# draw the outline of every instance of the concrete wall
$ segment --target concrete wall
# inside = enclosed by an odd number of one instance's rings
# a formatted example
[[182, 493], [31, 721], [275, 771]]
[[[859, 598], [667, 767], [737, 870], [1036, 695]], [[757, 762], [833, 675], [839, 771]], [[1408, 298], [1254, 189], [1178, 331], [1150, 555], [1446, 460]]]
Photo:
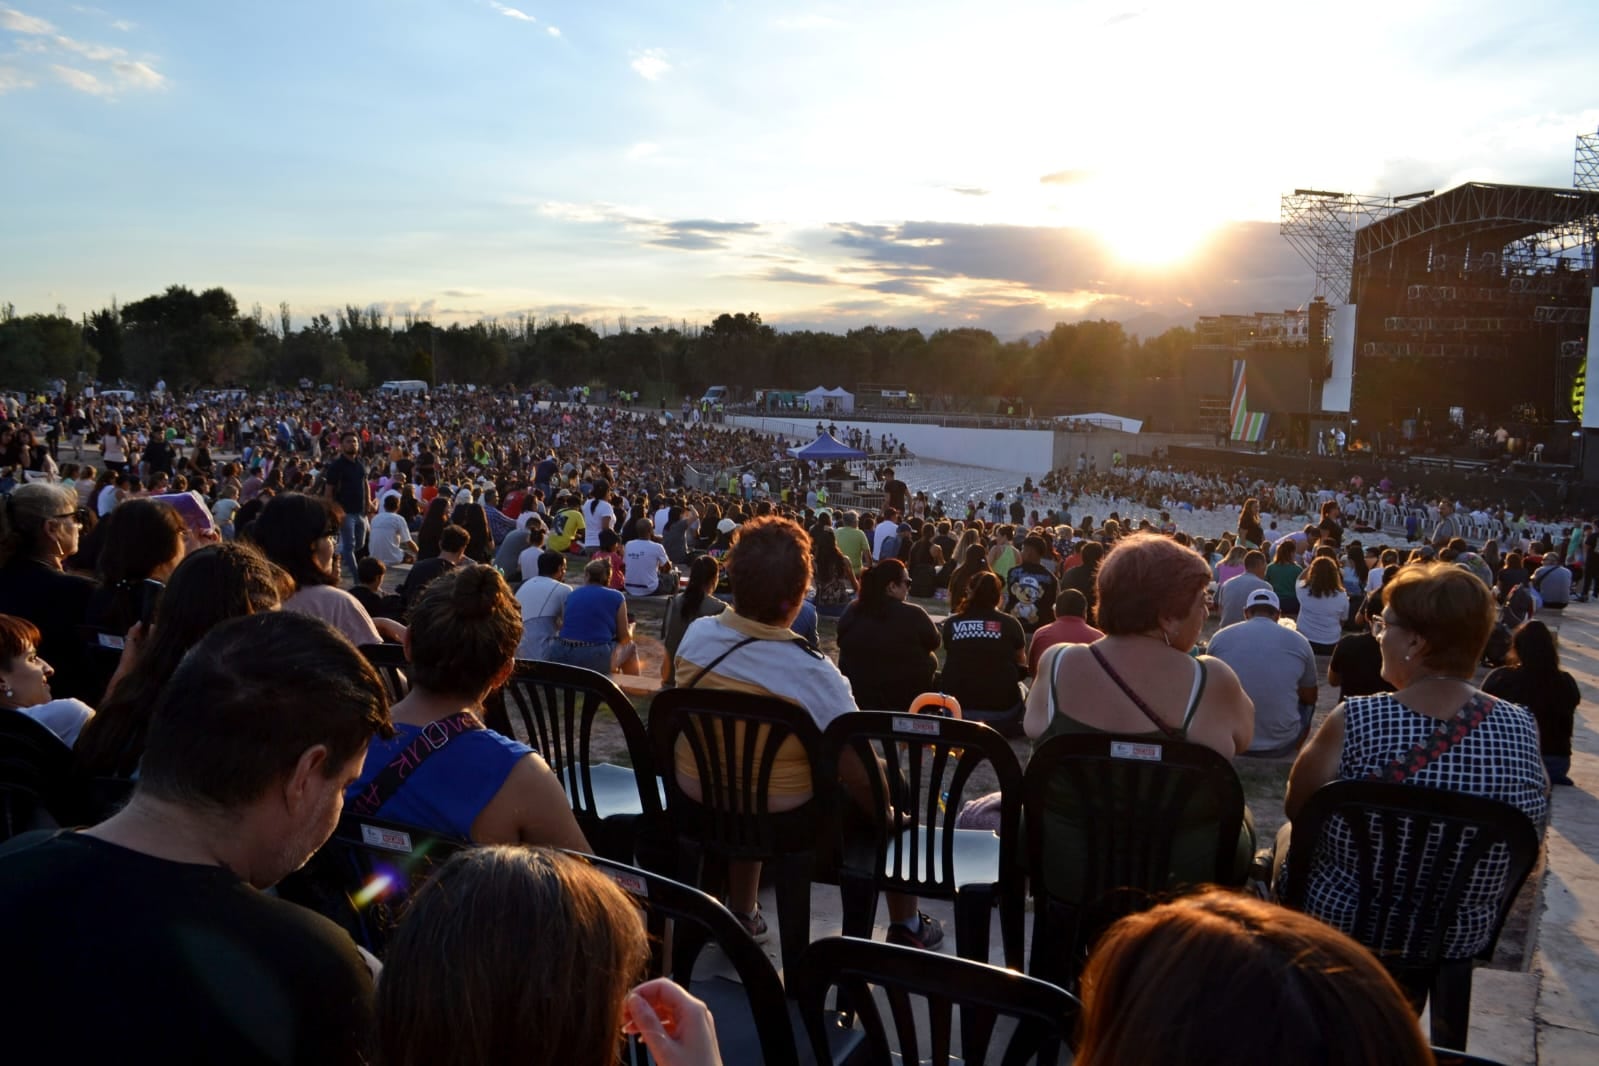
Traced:
[[[871, 429], [875, 441], [884, 431], [904, 442], [911, 451], [921, 458], [1013, 471], [1021, 475], [1042, 476], [1051, 469], [1055, 453], [1055, 433], [1049, 430], [986, 429], [875, 421], [850, 423], [846, 415], [831, 419], [842, 428], [847, 424]], [[815, 417], [808, 421], [729, 414], [727, 423], [787, 436], [792, 442], [807, 443], [815, 439]], [[1109, 453], [1107, 449], [1102, 465], [1108, 465]]]
[[1099, 471], [1105, 471], [1111, 468], [1113, 453], [1119, 449], [1124, 457], [1152, 455], [1157, 449], [1164, 451], [1175, 445], [1206, 445], [1214, 443], [1214, 436], [1204, 434], [1142, 433], [1133, 434], [1110, 430], [1097, 430], [1086, 433], [1054, 433], [1053, 462], [1055, 467], [1074, 471], [1078, 456], [1085, 453], [1095, 459]]

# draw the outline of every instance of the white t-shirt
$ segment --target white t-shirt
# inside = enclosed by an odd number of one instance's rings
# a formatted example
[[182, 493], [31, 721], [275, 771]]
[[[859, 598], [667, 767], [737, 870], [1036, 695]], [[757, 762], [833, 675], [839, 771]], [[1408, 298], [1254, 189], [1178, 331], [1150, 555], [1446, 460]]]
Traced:
[[383, 511], [371, 519], [369, 542], [369, 553], [387, 566], [404, 563], [404, 545], [412, 540], [408, 525], [398, 513]]
[[516, 596], [524, 622], [537, 617], [554, 617], [560, 614], [568, 597], [572, 591], [572, 587], [551, 577], [539, 576], [525, 581], [517, 591]]
[[76, 699], [64, 698], [31, 707], [21, 709], [21, 713], [38, 722], [59, 738], [70, 748], [74, 745], [83, 726], [96, 713], [88, 705]]
[[114, 509], [118, 502], [118, 489], [114, 483], [105, 486], [101, 489], [96, 502], [97, 513], [101, 518], [109, 515]]
[[878, 523], [873, 532], [873, 538], [872, 553], [875, 558], [882, 558], [884, 554], [884, 548], [888, 539], [893, 536], [897, 536], [898, 523], [894, 521], [883, 521]]
[[625, 544], [623, 554], [625, 569], [625, 590], [631, 596], [648, 596], [654, 594], [658, 585], [658, 569], [664, 565], [671, 565], [663, 544], [653, 540], [634, 539]]
[[518, 554], [518, 566], [519, 572], [522, 576], [524, 585], [538, 576], [538, 561], [541, 555], [550, 550], [545, 546], [530, 546]]
[[591, 498], [582, 504], [581, 510], [585, 520], [584, 541], [585, 551], [599, 548], [599, 536], [602, 529], [602, 519], [611, 518], [614, 531], [616, 512], [608, 502]]

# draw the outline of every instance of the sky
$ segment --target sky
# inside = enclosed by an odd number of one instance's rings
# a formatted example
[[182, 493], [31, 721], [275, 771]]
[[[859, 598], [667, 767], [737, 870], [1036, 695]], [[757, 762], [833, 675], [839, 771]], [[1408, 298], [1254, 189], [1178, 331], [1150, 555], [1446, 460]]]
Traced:
[[755, 311], [780, 329], [980, 326], [1007, 337], [1086, 318], [1116, 318], [1144, 335], [1209, 314], [1300, 307], [1315, 291], [1312, 274], [1277, 231], [1280, 195], [1300, 187], [1392, 195], [1480, 180], [1569, 187], [1575, 135], [1599, 129], [1599, 5], [1589, 0], [1288, 4], [1279, 0], [791, 3], [435, 0], [150, 0], [90, 5], [55, 0], [0, 0], [0, 303], [76, 315], [180, 285], [228, 288], [244, 308], [289, 303], [297, 320], [351, 304], [445, 322], [566, 315], [603, 329], [710, 321], [720, 312]]

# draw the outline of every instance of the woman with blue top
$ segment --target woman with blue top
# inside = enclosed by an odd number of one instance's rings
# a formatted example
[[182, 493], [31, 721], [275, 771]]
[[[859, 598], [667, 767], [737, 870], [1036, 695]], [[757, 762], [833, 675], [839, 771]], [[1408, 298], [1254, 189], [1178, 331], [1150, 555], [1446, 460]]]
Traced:
[[519, 608], [503, 578], [490, 566], [466, 564], [449, 571], [427, 584], [413, 606], [406, 645], [412, 690], [390, 709], [396, 735], [371, 741], [360, 778], [346, 792], [346, 809], [355, 815], [398, 822], [480, 844], [538, 844], [586, 852], [590, 850], [560, 784], [548, 765], [527, 746], [483, 726], [481, 700], [510, 676], [522, 628]]
[[584, 568], [586, 583], [572, 591], [566, 600], [559, 632], [548, 648], [547, 657], [551, 661], [587, 668], [603, 674], [618, 673], [637, 675], [641, 670], [623, 593], [608, 587], [611, 579], [611, 562], [601, 556], [590, 561]]

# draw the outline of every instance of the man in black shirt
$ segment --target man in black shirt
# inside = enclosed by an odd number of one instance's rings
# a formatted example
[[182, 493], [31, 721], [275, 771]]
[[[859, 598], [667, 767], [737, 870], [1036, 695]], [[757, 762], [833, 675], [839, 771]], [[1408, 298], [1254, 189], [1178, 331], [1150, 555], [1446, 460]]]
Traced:
[[353, 579], [357, 572], [357, 553], [366, 547], [369, 534], [368, 515], [373, 512], [371, 491], [365, 467], [359, 459], [360, 441], [356, 432], [345, 432], [341, 437], [341, 454], [327, 465], [325, 473], [326, 493], [344, 511], [339, 534], [339, 549], [344, 573]]
[[1042, 565], [1042, 558], [1050, 548], [1041, 536], [1034, 534], [1026, 537], [1022, 545], [1021, 562], [1011, 568], [1006, 580], [1006, 611], [1017, 617], [1027, 634], [1055, 620], [1054, 604], [1058, 593], [1058, 584], [1054, 575]]
[[[326, 840], [340, 816], [344, 789], [358, 778], [372, 734], [392, 735], [383, 684], [361, 654], [321, 619], [283, 610], [234, 619], [212, 629], [179, 667], [154, 705], [136, 790], [125, 808], [91, 830], [28, 832], [0, 846], [0, 943], [5, 944], [0, 997], [15, 1025], [8, 1044], [17, 1062], [210, 1062], [236, 1064], [356, 1064], [364, 1061], [372, 995], [371, 970], [348, 936], [329, 920], [261, 892], [297, 868]], [[36, 1054], [16, 1056], [24, 1041]]]
[[470, 542], [470, 535], [464, 527], [449, 523], [441, 532], [439, 541], [440, 555], [419, 560], [413, 566], [399, 590], [400, 599], [407, 611], [425, 586], [433, 580], [464, 562], [466, 550]]

